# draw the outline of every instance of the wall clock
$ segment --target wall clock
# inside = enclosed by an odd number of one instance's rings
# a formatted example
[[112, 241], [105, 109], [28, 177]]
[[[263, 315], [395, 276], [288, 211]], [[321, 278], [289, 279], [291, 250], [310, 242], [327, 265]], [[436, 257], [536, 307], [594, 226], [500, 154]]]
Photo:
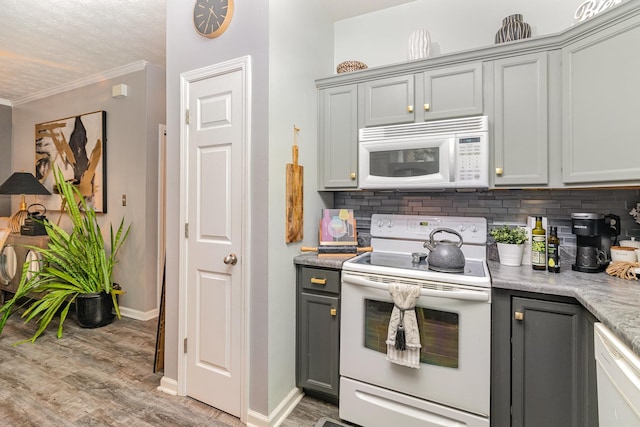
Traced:
[[196, 31], [201, 35], [210, 38], [214, 38], [219, 36], [225, 32], [233, 16], [234, 4], [233, 0], [196, 0], [193, 15], [193, 21]]

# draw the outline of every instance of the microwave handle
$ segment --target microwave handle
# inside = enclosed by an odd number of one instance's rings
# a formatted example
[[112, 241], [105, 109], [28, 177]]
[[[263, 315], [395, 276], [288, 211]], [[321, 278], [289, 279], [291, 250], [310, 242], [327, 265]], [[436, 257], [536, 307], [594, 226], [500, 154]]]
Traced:
[[[446, 298], [469, 301], [488, 302], [490, 297], [488, 292], [484, 290], [479, 291], [467, 290], [455, 290], [447, 291], [435, 290], [423, 287], [421, 290], [421, 296], [430, 297], [437, 297]], [[372, 281], [362, 277], [343, 272], [342, 277], [342, 281], [352, 284], [374, 288], [388, 292], [388, 284]]]
[[451, 141], [450, 145], [449, 166], [449, 182], [454, 182], [455, 176], [456, 144], [456, 138], [454, 137]]

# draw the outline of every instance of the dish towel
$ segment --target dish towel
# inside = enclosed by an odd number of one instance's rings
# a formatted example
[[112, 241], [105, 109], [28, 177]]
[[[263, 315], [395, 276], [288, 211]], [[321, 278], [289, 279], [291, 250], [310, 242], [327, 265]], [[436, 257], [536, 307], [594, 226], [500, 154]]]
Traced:
[[387, 346], [387, 360], [393, 363], [413, 368], [420, 369], [420, 348], [421, 350], [420, 338], [415, 310], [415, 306], [421, 291], [421, 287], [417, 285], [393, 283], [389, 285], [389, 291], [394, 303], [394, 306], [388, 328], [388, 334], [386, 342]]

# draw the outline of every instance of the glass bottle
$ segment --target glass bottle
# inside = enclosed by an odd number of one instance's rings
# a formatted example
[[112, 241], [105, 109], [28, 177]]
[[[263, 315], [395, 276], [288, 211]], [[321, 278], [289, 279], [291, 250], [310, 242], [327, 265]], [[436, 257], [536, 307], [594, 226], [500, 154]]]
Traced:
[[546, 232], [542, 225], [542, 217], [538, 216], [537, 215], [535, 227], [532, 231], [532, 268], [535, 270], [546, 270], [547, 266], [546, 257]]
[[557, 227], [551, 225], [549, 235], [547, 241], [547, 271], [556, 273], [560, 273], [559, 256], [559, 239], [557, 235]]

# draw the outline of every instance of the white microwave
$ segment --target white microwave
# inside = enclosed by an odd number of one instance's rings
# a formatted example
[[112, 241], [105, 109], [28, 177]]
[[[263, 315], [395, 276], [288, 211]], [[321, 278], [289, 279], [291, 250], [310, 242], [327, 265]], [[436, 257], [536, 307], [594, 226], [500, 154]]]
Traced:
[[359, 130], [359, 154], [358, 158], [359, 188], [387, 190], [470, 189], [488, 188], [488, 116], [476, 116], [463, 118], [397, 125], [365, 128]]

